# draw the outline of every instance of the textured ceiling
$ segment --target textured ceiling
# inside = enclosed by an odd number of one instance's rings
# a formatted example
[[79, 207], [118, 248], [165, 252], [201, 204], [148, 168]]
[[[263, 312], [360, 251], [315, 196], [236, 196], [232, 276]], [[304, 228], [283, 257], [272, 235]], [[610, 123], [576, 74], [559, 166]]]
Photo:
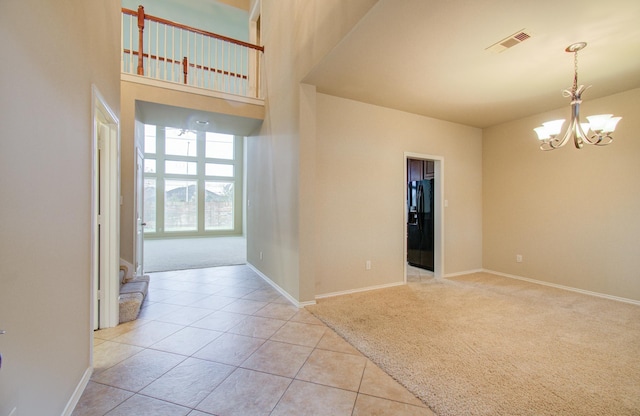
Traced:
[[[562, 96], [562, 90], [570, 87], [573, 80], [573, 55], [563, 50], [574, 42], [587, 42], [588, 46], [579, 54], [579, 84], [592, 85], [583, 96], [583, 101], [635, 88], [640, 87], [640, 0], [380, 0], [357, 25], [305, 78], [304, 82], [315, 85], [320, 92], [481, 128], [568, 105], [568, 99]], [[523, 28], [531, 34], [530, 38], [499, 54], [485, 49]]]

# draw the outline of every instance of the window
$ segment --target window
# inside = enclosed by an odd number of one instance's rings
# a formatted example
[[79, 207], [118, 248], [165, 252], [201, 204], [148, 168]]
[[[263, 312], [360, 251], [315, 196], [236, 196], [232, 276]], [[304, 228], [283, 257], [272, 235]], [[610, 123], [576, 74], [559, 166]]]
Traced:
[[221, 182], [207, 181], [205, 187], [205, 230], [228, 230], [233, 229], [234, 219], [233, 201], [234, 199], [234, 184], [230, 182]]
[[156, 178], [144, 178], [144, 211], [143, 216], [145, 224], [146, 222], [145, 231], [147, 233], [156, 231]]
[[197, 136], [195, 132], [171, 128], [165, 128], [165, 155], [188, 156], [194, 157], [197, 156]]
[[165, 231], [193, 231], [197, 230], [197, 218], [198, 214], [197, 203], [198, 200], [197, 181], [191, 180], [173, 180], [165, 179], [164, 218]]
[[160, 237], [170, 235], [193, 235], [238, 234], [242, 232], [242, 139], [231, 135], [207, 132], [197, 132], [168, 127], [145, 125], [144, 151], [145, 155], [145, 199], [144, 220], [147, 224], [144, 235]]
[[212, 158], [232, 160], [234, 159], [234, 142], [233, 137], [234, 136], [207, 132], [206, 135], [206, 158]]

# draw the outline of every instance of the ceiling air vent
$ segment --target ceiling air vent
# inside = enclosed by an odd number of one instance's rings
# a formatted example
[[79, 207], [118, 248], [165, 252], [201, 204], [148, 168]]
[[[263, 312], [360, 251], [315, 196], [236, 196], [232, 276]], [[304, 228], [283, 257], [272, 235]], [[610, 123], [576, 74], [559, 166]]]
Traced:
[[530, 38], [532, 36], [528, 33], [523, 29], [492, 45], [485, 49], [497, 53], [499, 53], [520, 43]]

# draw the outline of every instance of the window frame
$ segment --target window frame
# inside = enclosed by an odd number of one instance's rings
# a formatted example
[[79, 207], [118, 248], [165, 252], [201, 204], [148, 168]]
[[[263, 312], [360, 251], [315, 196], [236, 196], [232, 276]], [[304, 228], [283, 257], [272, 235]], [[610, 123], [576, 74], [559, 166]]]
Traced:
[[[187, 156], [167, 155], [165, 151], [165, 137], [166, 129], [174, 127], [156, 125], [155, 153], [144, 152], [145, 159], [155, 159], [156, 172], [144, 172], [144, 178], [155, 179], [156, 183], [156, 213], [155, 231], [145, 230], [144, 236], [151, 239], [158, 238], [239, 235], [243, 234], [243, 137], [239, 136], [233, 136], [233, 159], [223, 159], [206, 157], [206, 132], [202, 131], [196, 132], [196, 143], [197, 147], [196, 156]], [[197, 226], [195, 231], [166, 231], [165, 222], [165, 180], [195, 180], [197, 184]], [[233, 183], [233, 218], [231, 228], [227, 229], [205, 229], [205, 188], [207, 182]], [[196, 174], [166, 173], [166, 161], [196, 162]], [[206, 163], [232, 166], [233, 176], [224, 176], [206, 175]]]

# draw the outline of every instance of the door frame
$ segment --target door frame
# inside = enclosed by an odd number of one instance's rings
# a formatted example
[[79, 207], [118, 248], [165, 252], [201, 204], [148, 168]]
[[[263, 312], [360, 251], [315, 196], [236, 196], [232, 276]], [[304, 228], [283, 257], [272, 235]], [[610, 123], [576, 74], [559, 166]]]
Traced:
[[134, 230], [134, 239], [133, 274], [136, 276], [142, 276], [144, 272], [144, 228], [145, 224], [144, 219], [144, 154], [140, 148], [136, 147], [135, 175], [134, 192], [135, 197], [134, 208], [134, 219], [135, 223]]
[[92, 84], [92, 174], [91, 193], [92, 197], [91, 220], [91, 231], [92, 237], [90, 319], [92, 329], [115, 327], [119, 322], [119, 306], [118, 302], [119, 288], [119, 247], [120, 163], [120, 143], [119, 120], [106, 102], [96, 86]]
[[404, 282], [407, 283], [407, 234], [408, 230], [407, 223], [408, 219], [406, 206], [407, 184], [407, 161], [410, 159], [434, 161], [434, 264], [434, 278], [439, 279], [444, 278], [444, 261], [445, 257], [444, 240], [444, 219], [446, 202], [444, 198], [444, 156], [424, 154], [411, 152], [404, 152], [404, 194], [403, 206], [404, 218], [403, 235], [404, 255], [403, 259], [404, 271]]

